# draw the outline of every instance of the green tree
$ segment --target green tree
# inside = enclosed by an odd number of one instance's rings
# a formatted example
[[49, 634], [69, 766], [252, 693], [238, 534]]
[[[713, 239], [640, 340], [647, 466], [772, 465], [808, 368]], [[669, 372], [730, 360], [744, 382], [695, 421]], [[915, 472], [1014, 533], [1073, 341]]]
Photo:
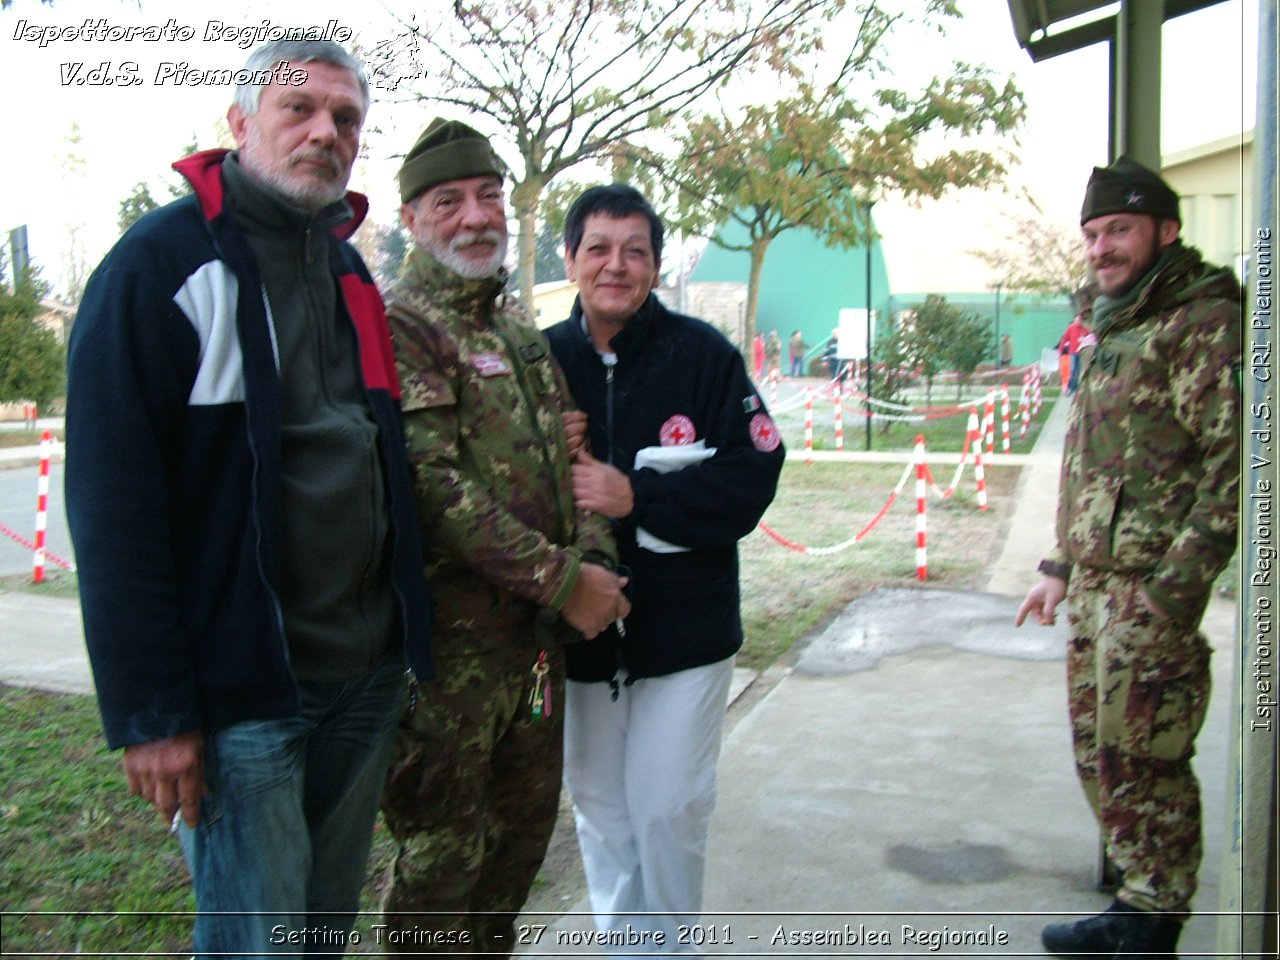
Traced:
[[[898, 324], [881, 331], [877, 337], [875, 349], [875, 361], [871, 365], [871, 395], [878, 400], [887, 403], [899, 403], [913, 379], [909, 330]], [[893, 420], [885, 420], [880, 431], [886, 434], [892, 426]]]
[[409, 72], [416, 99], [437, 102], [513, 145], [521, 167], [513, 172], [511, 198], [519, 225], [518, 248], [523, 298], [530, 300], [535, 276], [538, 214], [543, 191], [558, 175], [580, 164], [609, 157], [619, 143], [664, 130], [704, 96], [758, 68], [786, 73], [794, 55], [820, 44], [828, 21], [848, 0], [448, 0], [438, 0], [406, 23], [403, 42], [369, 53], [374, 83], [397, 88]]
[[[62, 294], [67, 302], [78, 303], [89, 275], [90, 268], [84, 234], [88, 228], [83, 219], [76, 219], [66, 225], [63, 249], [65, 288]], [[83, 151], [83, 137], [77, 122], [73, 121], [64, 142], [66, 149], [62, 165], [62, 187], [67, 196], [76, 196], [84, 192], [88, 163]]]
[[976, 313], [962, 311], [952, 307], [953, 320], [945, 352], [945, 366], [956, 373], [958, 400], [979, 365], [991, 355], [992, 325], [986, 318]]
[[[150, 186], [146, 181], [139, 181], [133, 186], [131, 194], [119, 203], [118, 226], [121, 234], [147, 213], [162, 205], [155, 199]], [[192, 192], [190, 184], [185, 178], [170, 170], [169, 175], [161, 178], [161, 182], [170, 199], [178, 199]], [[199, 151], [198, 139], [193, 131], [191, 140], [184, 146], [179, 156], [184, 157]]]
[[63, 391], [65, 359], [63, 347], [56, 334], [37, 320], [41, 312], [40, 300], [48, 294], [48, 285], [39, 279], [37, 272], [29, 268], [20, 272], [11, 286], [6, 280], [6, 258], [0, 257], [0, 402], [34, 401], [43, 406]]
[[381, 285], [388, 286], [395, 280], [412, 244], [412, 239], [407, 229], [397, 220], [393, 226], [387, 228], [380, 238], [378, 248], [378, 255], [375, 259], [375, 275]]
[[902, 349], [910, 364], [926, 382], [926, 406], [932, 404], [932, 386], [937, 375], [955, 362], [953, 339], [960, 335], [969, 336], [963, 332], [969, 324], [965, 314], [940, 295], [931, 294], [913, 311], [904, 311], [899, 322], [902, 338]]
[[[561, 232], [555, 228], [551, 222], [545, 220], [540, 223], [537, 235], [535, 267], [535, 284], [566, 279], [566, 274], [563, 255], [563, 240]], [[511, 284], [517, 288], [523, 287], [521, 269], [518, 264], [511, 277]]]
[[152, 197], [149, 188], [145, 182], [139, 181], [134, 186], [130, 195], [120, 202], [117, 220], [121, 235], [125, 232], [144, 215], [158, 208], [159, 204]]
[[921, 11], [918, 21], [881, 0], [869, 0], [856, 6], [857, 28], [848, 38], [849, 52], [829, 83], [799, 82], [794, 93], [777, 101], [691, 118], [673, 158], [632, 149], [631, 158], [647, 168], [643, 176], [667, 187], [679, 224], [696, 233], [734, 221], [745, 230], [747, 240], [730, 244], [719, 230], [711, 238], [721, 248], [749, 252], [750, 262], [744, 336], [748, 344], [755, 335], [760, 279], [769, 245], [784, 231], [804, 227], [812, 230], [830, 246], [844, 248], [864, 245], [873, 239], [870, 212], [874, 200], [890, 192], [915, 200], [941, 197], [948, 189], [989, 185], [1006, 175], [1008, 159], [1003, 150], [966, 148], [973, 136], [992, 134], [1001, 137], [1013, 134], [1024, 120], [1026, 103], [1012, 81], [998, 82], [985, 67], [959, 63], [915, 93], [881, 85], [895, 32], [911, 24], [942, 32], [946, 18], [959, 16], [951, 0], [932, 0], [912, 7]]

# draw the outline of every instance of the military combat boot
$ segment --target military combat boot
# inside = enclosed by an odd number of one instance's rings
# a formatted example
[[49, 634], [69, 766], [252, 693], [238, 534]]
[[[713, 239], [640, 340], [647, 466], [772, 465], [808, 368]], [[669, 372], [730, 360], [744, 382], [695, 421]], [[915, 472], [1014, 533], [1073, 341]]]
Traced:
[[1051, 954], [1068, 958], [1129, 957], [1173, 957], [1182, 924], [1172, 916], [1138, 909], [1116, 899], [1104, 913], [1074, 923], [1049, 925], [1042, 931], [1042, 943]]

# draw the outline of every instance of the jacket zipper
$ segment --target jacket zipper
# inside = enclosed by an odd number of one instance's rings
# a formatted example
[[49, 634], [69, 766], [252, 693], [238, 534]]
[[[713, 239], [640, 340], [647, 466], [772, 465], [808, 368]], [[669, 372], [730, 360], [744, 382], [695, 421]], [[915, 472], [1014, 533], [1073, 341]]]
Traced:
[[600, 357], [606, 368], [605, 384], [606, 392], [605, 404], [606, 414], [606, 434], [608, 447], [606, 462], [610, 465], [614, 465], [614, 375], [617, 362], [616, 353], [606, 357]]
[[[286, 666], [292, 675], [292, 663], [286, 634], [281, 601], [263, 566], [263, 544], [264, 536], [260, 511], [260, 489], [261, 453], [255, 431], [252, 426], [253, 418], [249, 411], [251, 405], [250, 391], [246, 389], [245, 398], [247, 429], [247, 438], [254, 465], [251, 483], [255, 537], [255, 559], [259, 578], [271, 602], [272, 612]], [[279, 348], [276, 336], [274, 320], [264, 283], [259, 290], [264, 310], [267, 329], [274, 355], [278, 378], [281, 374]], [[294, 681], [295, 696], [298, 690], [295, 676]]]

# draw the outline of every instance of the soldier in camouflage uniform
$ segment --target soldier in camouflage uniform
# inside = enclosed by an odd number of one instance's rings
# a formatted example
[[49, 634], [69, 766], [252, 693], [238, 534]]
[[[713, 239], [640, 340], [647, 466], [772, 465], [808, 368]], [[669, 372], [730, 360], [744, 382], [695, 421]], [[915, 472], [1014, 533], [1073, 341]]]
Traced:
[[1039, 567], [1046, 577], [1030, 591], [1016, 618], [1020, 625], [1029, 613], [1048, 625], [1064, 596], [1069, 608], [1069, 708], [1079, 777], [1104, 833], [1107, 855], [1124, 875], [1114, 902], [1105, 913], [1081, 922], [1046, 926], [1041, 939], [1052, 954], [1126, 956], [1173, 952], [1190, 904], [1201, 854], [1200, 791], [1190, 763], [1209, 697], [1209, 646], [1197, 629], [1214, 582], [1235, 549], [1240, 438], [1239, 381], [1242, 290], [1230, 270], [1205, 264], [1197, 251], [1180, 243], [1178, 197], [1157, 175], [1124, 157], [1107, 168], [1094, 168], [1081, 214], [1087, 261], [1102, 292], [1092, 308], [1097, 344], [1087, 350], [1070, 418], [1062, 469], [1056, 549]]
[[425, 685], [400, 734], [382, 806], [398, 848], [384, 909], [394, 951], [507, 954], [513, 950], [513, 924], [540, 866], [557, 816], [562, 752], [563, 640], [592, 638], [629, 610], [606, 520], [575, 509], [563, 416], [571, 398], [544, 339], [517, 303], [504, 295], [506, 235], [502, 167], [486, 139], [465, 124], [435, 120], [411, 149], [399, 173], [403, 220], [417, 242], [391, 295], [388, 313], [404, 397], [405, 428], [429, 573], [437, 601], [436, 648], [437, 683]]

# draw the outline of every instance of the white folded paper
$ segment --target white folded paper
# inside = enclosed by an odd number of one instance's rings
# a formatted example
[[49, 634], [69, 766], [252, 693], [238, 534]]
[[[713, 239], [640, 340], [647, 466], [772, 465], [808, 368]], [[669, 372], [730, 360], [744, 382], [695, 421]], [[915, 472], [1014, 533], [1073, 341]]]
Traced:
[[[672, 446], [652, 446], [643, 448], [637, 452], [634, 462], [635, 469], [650, 468], [660, 473], [673, 472], [713, 456], [717, 448], [707, 448], [704, 441], [700, 440], [692, 444]], [[653, 535], [643, 528], [637, 528], [637, 545], [652, 552], [663, 553], [687, 552], [690, 548], [668, 542]]]

